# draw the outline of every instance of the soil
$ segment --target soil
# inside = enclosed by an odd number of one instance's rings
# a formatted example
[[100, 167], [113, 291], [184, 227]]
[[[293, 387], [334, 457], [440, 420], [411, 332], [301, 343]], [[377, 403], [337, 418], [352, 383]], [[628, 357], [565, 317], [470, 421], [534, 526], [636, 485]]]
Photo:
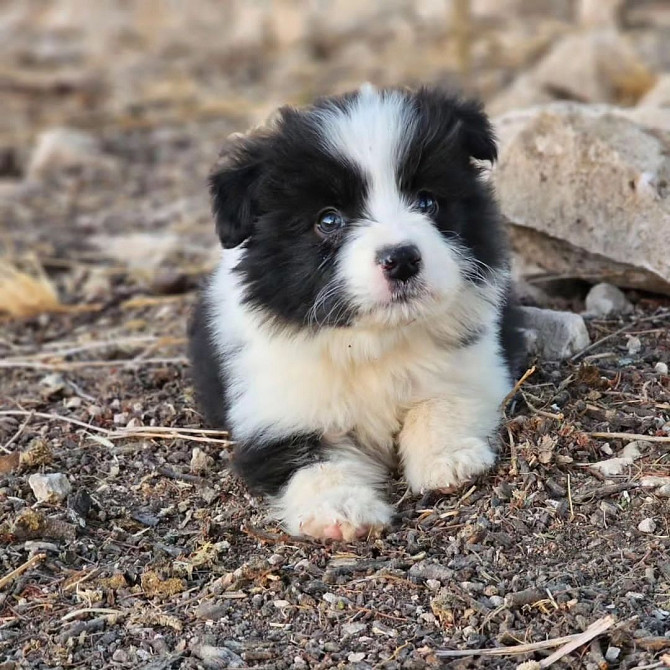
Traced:
[[[186, 324], [198, 284], [214, 264], [217, 253], [205, 182], [223, 137], [247, 124], [247, 116], [230, 110], [216, 118], [164, 119], [134, 124], [106, 122], [95, 129], [108, 168], [97, 162], [35, 182], [23, 178], [23, 167], [6, 171], [1, 200], [3, 241], [24, 265], [27, 251], [38, 260], [63, 301], [62, 310], [0, 321], [0, 669], [27, 668], [386, 668], [515, 668], [525, 660], [539, 661], [553, 651], [455, 658], [439, 652], [509, 647], [580, 633], [606, 615], [615, 621], [604, 634], [561, 658], [555, 668], [670, 668], [670, 500], [654, 477], [670, 477], [670, 375], [660, 363], [670, 364], [670, 299], [629, 292], [635, 311], [626, 317], [587, 320], [595, 347], [562, 364], [540, 361], [505, 411], [499, 463], [493, 472], [455, 491], [412, 497], [400, 480], [389, 483], [389, 496], [398, 506], [395, 524], [379, 536], [351, 544], [310, 542], [287, 537], [268, 517], [264, 501], [251, 497], [227, 469], [231, 446], [225, 433], [205, 431], [194, 403], [185, 352]], [[64, 473], [72, 489], [64, 499], [37, 503], [29, 477], [49, 473]], [[582, 310], [583, 289], [573, 286], [567, 297], [551, 297], [551, 306]], [[596, 464], [617, 457], [633, 441], [639, 451], [614, 472]]]

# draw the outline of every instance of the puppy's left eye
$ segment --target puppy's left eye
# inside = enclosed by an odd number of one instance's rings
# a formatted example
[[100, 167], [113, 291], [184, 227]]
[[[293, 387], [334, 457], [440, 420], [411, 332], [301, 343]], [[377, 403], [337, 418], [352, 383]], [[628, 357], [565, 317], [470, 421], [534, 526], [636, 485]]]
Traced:
[[436, 198], [430, 193], [426, 191], [422, 191], [417, 194], [415, 203], [415, 207], [422, 213], [432, 216], [436, 214], [438, 210], [438, 204]]
[[338, 210], [331, 208], [324, 210], [318, 215], [316, 225], [316, 230], [323, 238], [334, 234], [344, 227], [345, 223], [344, 217]]

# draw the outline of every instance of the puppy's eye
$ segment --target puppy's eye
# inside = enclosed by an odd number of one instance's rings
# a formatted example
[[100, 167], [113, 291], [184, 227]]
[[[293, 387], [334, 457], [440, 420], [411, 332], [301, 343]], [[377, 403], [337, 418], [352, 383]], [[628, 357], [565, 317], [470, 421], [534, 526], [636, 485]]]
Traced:
[[344, 227], [345, 223], [343, 215], [335, 209], [330, 208], [322, 211], [318, 216], [316, 224], [316, 230], [321, 236], [326, 237], [334, 234]]
[[432, 216], [436, 214], [438, 210], [438, 204], [436, 198], [430, 193], [426, 191], [422, 191], [417, 194], [415, 204], [416, 208], [422, 213]]

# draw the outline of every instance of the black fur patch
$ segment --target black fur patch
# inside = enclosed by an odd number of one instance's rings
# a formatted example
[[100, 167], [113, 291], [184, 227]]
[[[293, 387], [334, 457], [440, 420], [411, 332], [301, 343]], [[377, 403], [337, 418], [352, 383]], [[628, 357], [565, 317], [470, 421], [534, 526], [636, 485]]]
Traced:
[[232, 462], [233, 470], [242, 477], [249, 488], [256, 493], [270, 495], [277, 495], [297, 470], [324, 459], [327, 450], [321, 439], [317, 434], [295, 435], [288, 439], [268, 442], [261, 438], [248, 440], [244, 443], [236, 445]]
[[465, 101], [437, 90], [421, 89], [413, 99], [418, 121], [416, 130], [398, 167], [398, 174], [401, 190], [412, 200], [419, 191], [428, 191], [436, 197], [439, 207], [434, 219], [437, 227], [444, 235], [458, 243], [473, 261], [473, 271], [468, 273], [467, 278], [476, 282], [484, 281], [492, 270], [499, 269], [505, 265], [508, 253], [505, 237], [501, 228], [497, 207], [491, 189], [479, 179], [479, 168], [473, 164], [472, 159], [494, 161], [497, 156], [496, 145], [490, 123], [477, 102]]
[[220, 376], [221, 362], [212, 343], [207, 324], [207, 306], [202, 298], [197, 304], [192, 316], [188, 331], [189, 339], [188, 352], [191, 364], [191, 373], [194, 383], [198, 405], [202, 412], [208, 425], [215, 428], [226, 429], [226, 399], [224, 387]]

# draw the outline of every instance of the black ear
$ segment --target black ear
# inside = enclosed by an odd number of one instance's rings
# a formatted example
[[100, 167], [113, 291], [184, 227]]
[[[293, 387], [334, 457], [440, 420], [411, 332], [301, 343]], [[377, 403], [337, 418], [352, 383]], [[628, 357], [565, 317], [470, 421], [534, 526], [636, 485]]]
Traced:
[[258, 190], [263, 164], [263, 144], [258, 138], [237, 136], [228, 140], [221, 153], [221, 157], [209, 178], [209, 185], [217, 233], [224, 248], [231, 248], [240, 244], [252, 234], [254, 222], [259, 215], [258, 200]]
[[461, 126], [461, 131], [464, 148], [473, 159], [495, 162], [497, 158], [497, 146], [492, 126], [483, 109], [483, 105], [476, 101], [457, 102], [457, 117]]

